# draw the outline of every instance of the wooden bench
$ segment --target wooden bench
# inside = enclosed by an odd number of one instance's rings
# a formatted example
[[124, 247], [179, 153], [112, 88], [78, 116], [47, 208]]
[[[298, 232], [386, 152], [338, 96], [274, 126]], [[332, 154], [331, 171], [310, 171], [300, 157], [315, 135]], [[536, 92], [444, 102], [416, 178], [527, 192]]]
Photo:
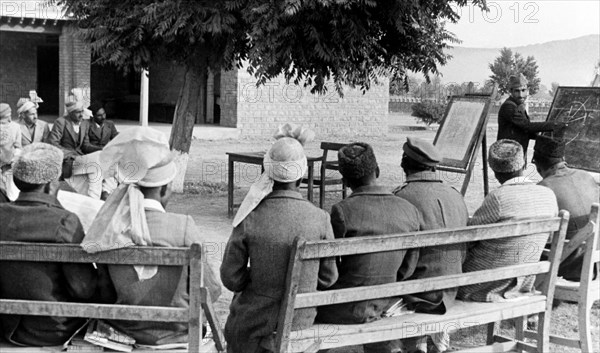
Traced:
[[[549, 323], [554, 287], [568, 222], [568, 212], [562, 210], [559, 217], [472, 227], [343, 239], [309, 242], [297, 237], [292, 250], [287, 275], [285, 291], [278, 319], [277, 331], [261, 345], [274, 352], [315, 352], [319, 350], [412, 337], [488, 324], [488, 346], [466, 351], [489, 352], [508, 351], [514, 349], [524, 349], [531, 352], [549, 352]], [[314, 262], [326, 257], [373, 253], [386, 251], [514, 237], [531, 234], [554, 232], [550, 261], [539, 261], [487, 270], [379, 285], [306, 293], [297, 293], [303, 262]], [[547, 274], [548, 279], [540, 294], [528, 296], [505, 302], [486, 303], [458, 301], [445, 315], [422, 314], [418, 313], [381, 319], [370, 323], [350, 325], [334, 324], [317, 324], [305, 329], [292, 331], [291, 324], [296, 309], [404, 295], [467, 285], [541, 273]], [[539, 314], [539, 325], [536, 333], [537, 347], [526, 343], [522, 340], [510, 339], [493, 334], [497, 321]]]
[[[203, 285], [203, 250], [199, 244], [194, 244], [189, 248], [155, 247], [132, 247], [92, 254], [87, 253], [77, 244], [55, 244], [12, 242], [1, 241], [0, 246], [0, 261], [9, 261], [60, 262], [65, 263], [90, 263], [135, 265], [189, 266], [189, 308], [104, 304], [65, 302], [54, 302], [27, 300], [0, 299], [0, 314], [94, 318], [98, 319], [166, 322], [186, 322], [189, 326], [189, 352], [204, 352], [217, 350], [224, 351], [224, 338], [213, 309], [208, 290]], [[202, 314], [204, 310], [213, 334], [214, 342], [202, 345]], [[4, 344], [0, 351], [5, 352], [48, 352], [44, 348], [40, 348], [8, 346]]]

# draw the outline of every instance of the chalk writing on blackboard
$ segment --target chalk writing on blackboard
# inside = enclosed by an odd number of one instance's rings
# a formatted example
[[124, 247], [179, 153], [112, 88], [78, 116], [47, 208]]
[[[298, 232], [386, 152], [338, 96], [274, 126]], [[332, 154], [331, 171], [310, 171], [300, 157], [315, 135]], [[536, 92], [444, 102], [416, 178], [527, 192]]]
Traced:
[[[546, 121], [567, 122], [568, 126], [564, 133], [563, 139], [566, 141], [565, 155], [565, 159], [570, 166], [575, 168], [598, 172], [600, 172], [600, 88], [594, 87], [558, 87]], [[551, 135], [551, 133], [546, 133], [546, 135]]]

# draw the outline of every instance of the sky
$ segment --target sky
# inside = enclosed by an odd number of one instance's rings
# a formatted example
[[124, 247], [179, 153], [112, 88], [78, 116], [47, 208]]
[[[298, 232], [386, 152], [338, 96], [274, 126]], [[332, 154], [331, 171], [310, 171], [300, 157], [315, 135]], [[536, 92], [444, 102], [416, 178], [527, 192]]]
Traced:
[[489, 9], [487, 13], [472, 5], [460, 8], [456, 7], [462, 17], [457, 24], [449, 23], [446, 28], [463, 41], [455, 46], [483, 48], [513, 47], [548, 42], [548, 41], [569, 39], [591, 34], [600, 34], [600, 0], [545, 0], [531, 1], [493, 0], [487, 2]]

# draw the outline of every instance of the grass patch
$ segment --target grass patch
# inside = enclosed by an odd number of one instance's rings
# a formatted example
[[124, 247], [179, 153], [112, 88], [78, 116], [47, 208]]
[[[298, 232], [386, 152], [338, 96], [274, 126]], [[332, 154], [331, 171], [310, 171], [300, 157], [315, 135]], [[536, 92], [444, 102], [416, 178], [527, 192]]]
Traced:
[[196, 181], [188, 181], [184, 183], [184, 193], [193, 194], [204, 194], [202, 195], [211, 194], [226, 194], [228, 189], [227, 183], [223, 182]]

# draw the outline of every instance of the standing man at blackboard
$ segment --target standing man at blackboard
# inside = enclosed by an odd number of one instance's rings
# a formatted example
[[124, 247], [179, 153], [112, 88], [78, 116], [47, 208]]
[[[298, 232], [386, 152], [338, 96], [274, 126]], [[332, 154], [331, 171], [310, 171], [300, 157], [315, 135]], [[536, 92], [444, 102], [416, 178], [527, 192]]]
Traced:
[[560, 122], [531, 122], [525, 107], [525, 102], [528, 96], [528, 82], [523, 74], [510, 76], [508, 85], [510, 96], [502, 105], [498, 114], [498, 129], [497, 140], [506, 139], [516, 140], [522, 147], [524, 152], [525, 166], [527, 163], [527, 150], [530, 139], [535, 139], [538, 132], [552, 131], [559, 134], [568, 124]]

